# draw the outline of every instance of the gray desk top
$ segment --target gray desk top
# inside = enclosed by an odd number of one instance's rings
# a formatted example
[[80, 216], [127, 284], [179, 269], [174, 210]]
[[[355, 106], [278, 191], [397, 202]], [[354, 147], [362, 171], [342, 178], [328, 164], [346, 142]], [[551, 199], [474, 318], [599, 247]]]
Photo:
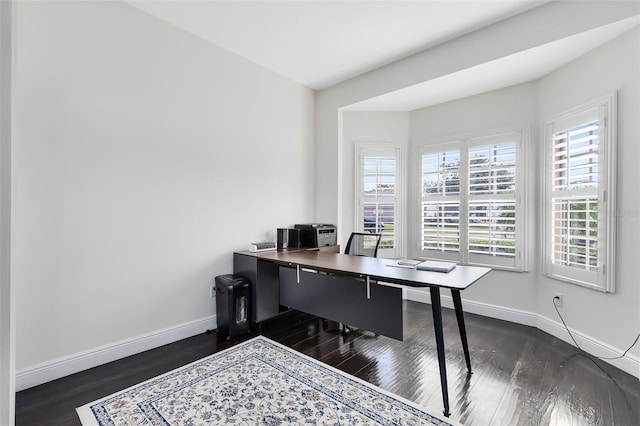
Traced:
[[295, 251], [279, 250], [255, 253], [240, 252], [236, 254], [246, 255], [288, 266], [295, 266], [325, 272], [365, 277], [375, 280], [415, 287], [439, 287], [463, 290], [490, 272], [491, 268], [472, 266], [459, 266], [447, 273], [415, 270], [411, 268], [402, 268], [388, 265], [396, 265], [395, 261], [390, 259], [355, 256], [336, 253], [328, 253], [316, 251]]

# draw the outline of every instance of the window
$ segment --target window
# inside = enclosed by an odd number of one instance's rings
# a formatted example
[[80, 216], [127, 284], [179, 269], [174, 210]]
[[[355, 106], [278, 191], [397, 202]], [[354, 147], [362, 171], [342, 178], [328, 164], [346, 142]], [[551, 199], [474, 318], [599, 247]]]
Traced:
[[615, 112], [616, 98], [614, 94], [560, 115], [546, 124], [545, 193], [546, 220], [545, 257], [545, 274], [550, 277], [605, 291], [614, 291], [614, 251], [615, 215], [610, 213], [615, 207]]
[[401, 220], [402, 192], [400, 175], [401, 165], [400, 147], [394, 144], [356, 144], [356, 213], [355, 221], [358, 231], [383, 234], [377, 256], [392, 258], [401, 256]]
[[421, 159], [422, 202], [421, 207], [421, 253], [424, 257], [457, 261], [466, 264], [484, 265], [511, 270], [524, 270], [522, 250], [523, 245], [524, 213], [521, 194], [524, 180], [522, 161], [522, 131], [506, 134], [470, 139], [424, 148]]

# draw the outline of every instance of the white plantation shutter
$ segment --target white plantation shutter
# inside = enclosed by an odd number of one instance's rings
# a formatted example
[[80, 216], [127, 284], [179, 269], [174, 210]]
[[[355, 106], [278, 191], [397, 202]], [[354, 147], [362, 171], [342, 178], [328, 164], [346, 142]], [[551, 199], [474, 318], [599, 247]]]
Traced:
[[552, 250], [551, 261], [556, 264], [570, 266], [594, 272], [598, 269], [598, 202], [597, 198], [598, 182], [598, 164], [599, 120], [595, 120], [564, 131], [555, 133], [552, 138], [553, 154], [553, 175], [551, 184], [552, 194], [552, 218], [551, 228]]
[[524, 267], [521, 252], [523, 233], [523, 222], [522, 207], [518, 204], [524, 175], [519, 154], [522, 142], [522, 132], [510, 133], [466, 140], [432, 148], [425, 148], [422, 157], [422, 241], [421, 248], [423, 256], [521, 271]]
[[506, 267], [515, 267], [517, 238], [516, 197], [516, 155], [519, 136], [514, 134], [506, 137], [505, 141], [487, 144], [487, 140], [473, 141], [469, 149], [468, 161], [469, 167], [469, 195], [468, 236], [469, 262], [498, 265]]
[[553, 157], [553, 170], [552, 187], [553, 191], [561, 191], [581, 189], [590, 189], [597, 192], [598, 182], [598, 173], [599, 151], [598, 146], [600, 121], [596, 119], [573, 128], [555, 133], [552, 137]]
[[442, 252], [449, 252], [456, 253], [456, 258], [460, 247], [460, 223], [459, 218], [460, 214], [459, 209], [460, 204], [459, 201], [425, 201], [423, 204], [423, 250], [434, 250]]
[[396, 189], [396, 171], [397, 167], [395, 155], [384, 155], [380, 153], [364, 153], [361, 157], [363, 176], [363, 184], [360, 207], [362, 218], [363, 231], [382, 234], [380, 247], [386, 249], [395, 249], [394, 231]]
[[551, 251], [551, 262], [557, 265], [564, 265], [584, 270], [590, 272], [597, 272], [598, 266], [598, 222], [597, 218], [598, 212], [598, 203], [595, 197], [588, 198], [577, 198], [573, 199], [555, 198], [552, 205], [552, 215], [553, 219], [551, 229], [552, 234]]
[[461, 158], [459, 149], [428, 153], [422, 156], [422, 210], [421, 214], [422, 220], [422, 238], [421, 249], [439, 253], [438, 257], [457, 260], [460, 247], [460, 170]]
[[470, 254], [502, 256], [510, 258], [514, 258], [516, 251], [515, 247], [516, 237], [515, 199], [511, 201], [503, 201], [469, 202], [469, 250]]
[[568, 113], [547, 124], [546, 194], [547, 228], [545, 247], [545, 274], [551, 277], [606, 291], [613, 291], [614, 258], [613, 235], [615, 228], [615, 215], [607, 214], [614, 205], [615, 192], [613, 168], [615, 160], [615, 94]]
[[399, 220], [402, 200], [400, 180], [401, 172], [401, 151], [399, 146], [392, 144], [384, 144], [380, 143], [372, 144], [356, 143], [356, 190], [357, 194], [355, 210], [356, 214], [355, 221], [357, 231], [382, 234], [381, 240], [378, 252], [378, 257], [400, 257], [399, 247], [400, 247], [401, 224]]

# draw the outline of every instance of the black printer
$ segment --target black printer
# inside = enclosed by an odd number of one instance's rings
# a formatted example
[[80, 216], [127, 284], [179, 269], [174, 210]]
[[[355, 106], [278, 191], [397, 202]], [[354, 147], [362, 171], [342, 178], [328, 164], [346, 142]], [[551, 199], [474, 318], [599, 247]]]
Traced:
[[314, 248], [319, 247], [335, 245], [337, 244], [337, 231], [335, 226], [331, 224], [314, 223], [310, 224], [297, 224], [293, 227], [300, 230], [300, 242], [302, 247], [310, 247]]

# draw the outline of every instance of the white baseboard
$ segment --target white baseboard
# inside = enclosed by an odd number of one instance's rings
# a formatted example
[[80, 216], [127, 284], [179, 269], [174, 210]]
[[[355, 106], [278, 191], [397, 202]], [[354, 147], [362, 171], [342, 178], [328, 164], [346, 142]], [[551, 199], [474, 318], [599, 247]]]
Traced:
[[16, 391], [22, 390], [113, 361], [189, 337], [202, 333], [208, 330], [216, 328], [216, 315], [156, 331], [129, 339], [67, 356], [25, 368], [16, 372]]
[[[539, 329], [574, 346], [575, 346], [563, 324], [543, 316], [528, 312], [474, 301], [463, 300], [463, 310], [466, 312], [534, 327]], [[619, 356], [625, 351], [610, 346], [578, 331], [571, 329], [571, 332], [579, 346], [586, 352], [595, 356], [611, 358]], [[604, 361], [640, 379], [640, 359], [628, 353], [624, 358]], [[430, 304], [430, 294], [426, 291], [408, 289], [406, 299]], [[453, 309], [452, 297], [441, 295], [442, 306]]]
[[[570, 328], [571, 333], [581, 349], [595, 357], [612, 358], [619, 357], [626, 349], [620, 349], [614, 348], [607, 344], [580, 332]], [[576, 346], [562, 323], [557, 322], [546, 317], [539, 316], [537, 328], [574, 346]], [[603, 359], [603, 361], [620, 369], [640, 379], [640, 359], [628, 353], [625, 357], [616, 359]]]
[[[536, 327], [537, 323], [537, 316], [529, 312], [473, 301], [463, 300], [463, 311], [484, 316], [508, 321], [530, 326]], [[407, 294], [407, 299], [410, 300], [430, 304], [431, 302], [429, 291], [424, 291], [412, 289], [408, 289]], [[453, 304], [452, 297], [441, 294], [441, 298], [442, 306], [452, 309], [454, 308]]]

